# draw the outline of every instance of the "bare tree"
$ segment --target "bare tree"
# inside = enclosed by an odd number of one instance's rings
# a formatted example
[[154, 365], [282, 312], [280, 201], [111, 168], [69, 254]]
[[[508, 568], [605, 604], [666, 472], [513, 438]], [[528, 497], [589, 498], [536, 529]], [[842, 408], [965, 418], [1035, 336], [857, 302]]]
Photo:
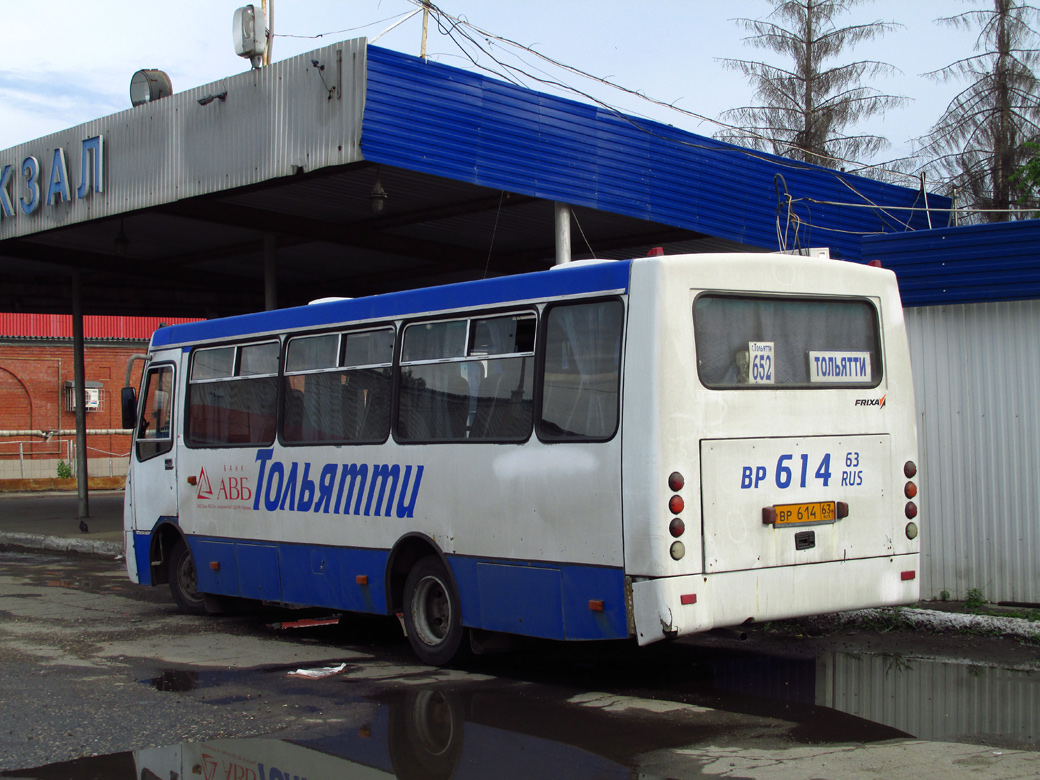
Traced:
[[992, 10], [977, 9], [936, 21], [955, 27], [980, 30], [974, 49], [978, 53], [926, 75], [941, 81], [962, 78], [971, 83], [955, 97], [927, 135], [918, 140], [918, 154], [929, 161], [923, 167], [932, 169], [952, 192], [955, 187], [964, 206], [984, 210], [979, 219], [990, 221], [1005, 221], [1015, 216], [1033, 216], [1033, 210], [1016, 213], [1018, 202], [1029, 195], [1028, 187], [1014, 173], [1034, 154], [1025, 144], [1040, 138], [1040, 104], [1038, 100], [1038, 80], [1034, 70], [1040, 62], [1036, 27], [1040, 19], [1040, 10], [1015, 0], [993, 0]]
[[865, 78], [897, 72], [893, 66], [872, 60], [862, 60], [840, 65], [828, 64], [844, 50], [888, 32], [898, 25], [882, 21], [837, 28], [834, 19], [867, 0], [770, 0], [774, 9], [766, 20], [735, 19], [753, 35], [744, 40], [750, 45], [782, 54], [790, 61], [785, 67], [764, 62], [738, 59], [721, 59], [725, 67], [743, 72], [754, 86], [758, 105], [737, 108], [724, 112], [721, 118], [736, 125], [735, 129], [719, 131], [715, 137], [805, 161], [835, 167], [846, 161], [870, 157], [889, 145], [886, 139], [878, 135], [850, 133], [857, 122], [883, 113], [887, 109], [904, 103], [908, 99], [885, 94], [860, 82]]

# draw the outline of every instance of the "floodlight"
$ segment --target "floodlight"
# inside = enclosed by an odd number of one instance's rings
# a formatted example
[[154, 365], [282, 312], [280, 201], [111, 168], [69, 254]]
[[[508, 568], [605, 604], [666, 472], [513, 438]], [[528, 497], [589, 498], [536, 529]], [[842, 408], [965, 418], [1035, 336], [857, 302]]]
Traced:
[[233, 37], [236, 55], [251, 59], [253, 66], [258, 67], [266, 48], [267, 41], [266, 24], [263, 9], [254, 4], [250, 4], [235, 10], [233, 20]]
[[155, 69], [142, 69], [133, 74], [130, 84], [130, 96], [131, 102], [134, 107], [161, 99], [172, 94], [172, 84], [170, 78], [165, 72]]

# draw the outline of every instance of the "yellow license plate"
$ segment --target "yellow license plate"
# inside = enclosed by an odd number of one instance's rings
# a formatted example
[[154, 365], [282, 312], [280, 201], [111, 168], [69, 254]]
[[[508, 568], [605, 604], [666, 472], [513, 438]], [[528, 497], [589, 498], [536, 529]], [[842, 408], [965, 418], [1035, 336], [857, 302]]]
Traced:
[[776, 517], [775, 526], [817, 523], [833, 523], [836, 519], [836, 502], [831, 501], [827, 502], [815, 502], [774, 506]]

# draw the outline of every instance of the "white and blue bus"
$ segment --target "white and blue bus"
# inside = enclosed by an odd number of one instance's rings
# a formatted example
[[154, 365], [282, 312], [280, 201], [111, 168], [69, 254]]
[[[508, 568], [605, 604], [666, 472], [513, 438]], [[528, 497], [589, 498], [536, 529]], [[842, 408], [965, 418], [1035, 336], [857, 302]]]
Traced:
[[422, 661], [445, 665], [490, 631], [564, 640], [635, 639], [641, 644], [720, 627], [871, 606], [907, 604], [919, 598], [915, 413], [907, 341], [895, 276], [889, 271], [833, 260], [770, 254], [716, 254], [573, 263], [542, 272], [312, 305], [161, 328], [153, 334], [139, 394], [125, 388], [122, 406], [136, 437], [126, 487], [125, 536], [129, 577], [145, 585], [167, 583], [182, 610], [208, 612], [228, 597], [403, 617], [407, 638]]

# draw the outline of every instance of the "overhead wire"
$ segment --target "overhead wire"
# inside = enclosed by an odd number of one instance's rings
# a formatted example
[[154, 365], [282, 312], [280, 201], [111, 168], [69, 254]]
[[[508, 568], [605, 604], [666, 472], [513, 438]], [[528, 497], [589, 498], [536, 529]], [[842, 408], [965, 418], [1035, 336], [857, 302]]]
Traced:
[[[758, 150], [715, 139], [708, 143], [699, 143], [662, 134], [634, 119], [631, 111], [626, 112], [586, 91], [558, 79], [524, 59], [523, 54], [532, 56], [556, 68], [658, 106], [724, 129], [743, 133], [764, 143], [774, 144], [776, 140], [649, 96], [639, 90], [634, 90], [552, 58], [531, 47], [483, 29], [460, 17], [453, 16], [428, 0], [407, 0], [412, 4], [429, 10], [440, 32], [451, 40], [473, 67], [494, 75], [518, 87], [529, 88], [524, 79], [577, 95], [597, 105], [646, 134], [685, 146], [713, 151], [730, 151], [777, 166], [794, 170], [806, 170], [809, 166], [829, 173], [864, 202], [823, 201], [809, 198], [791, 199], [791, 206], [798, 201], [831, 207], [868, 208], [875, 211], [885, 224], [912, 231], [910, 223], [889, 212], [918, 210], [920, 206], [883, 206], [874, 202], [850, 183], [846, 174], [857, 175], [854, 171], [838, 170], [824, 165], [805, 162], [772, 154], [767, 156]], [[873, 170], [917, 180], [918, 175], [887, 167], [883, 164], [866, 164], [859, 161], [820, 155], [821, 160], [855, 166], [858, 171]], [[938, 208], [926, 205], [927, 210], [939, 212], [998, 213], [1019, 212], [1019, 209], [976, 209]], [[528, 69], [508, 63], [491, 51], [496, 42]], [[803, 220], [792, 210], [785, 231], [789, 233], [791, 224], [795, 224], [796, 239]], [[338, 32], [362, 29], [390, 20], [415, 15], [415, 10], [367, 25]], [[830, 231], [866, 235], [874, 231], [846, 231], [816, 226]], [[499, 67], [490, 67], [478, 59], [482, 55]], [[316, 36], [284, 36], [289, 37], [322, 37], [334, 33], [323, 33]], [[475, 35], [484, 39], [484, 46], [476, 39]], [[650, 117], [640, 116], [652, 122]], [[476, 53], [466, 46], [464, 40]]]
[[[534, 48], [483, 29], [460, 17], [454, 17], [428, 0], [407, 0], [416, 5], [427, 5], [434, 14], [451, 20], [455, 26], [469, 28], [489, 41], [496, 41], [532, 55], [556, 67], [585, 79], [590, 80], [652, 104], [731, 131], [747, 135], [759, 141], [772, 145], [779, 140], [680, 107], [672, 103], [650, 97], [640, 90], [632, 89], [587, 72], [543, 54]], [[865, 164], [860, 161], [825, 155], [813, 155], [831, 162], [858, 166], [862, 169], [879, 168], [891, 174], [917, 179], [916, 175], [902, 171], [884, 168], [880, 165]], [[580, 95], [614, 111], [621, 112], [614, 107], [572, 86], [553, 79], [543, 79], [524, 73], [530, 78]], [[491, 58], [504, 67], [519, 70], [500, 61], [474, 41], [470, 35], [466, 37]], [[747, 147], [735, 147], [746, 152], [755, 152]], [[793, 144], [781, 142], [791, 148], [797, 148]], [[491, 70], [483, 66], [476, 65], [485, 70]]]
[[[821, 166], [771, 155], [767, 157], [757, 150], [713, 139], [714, 143], [710, 145], [663, 135], [636, 121], [627, 113], [588, 92], [549, 76], [539, 76], [517, 66], [505, 62], [489, 50], [494, 40], [534, 56], [566, 71], [597, 82], [655, 104], [728, 129], [738, 129], [733, 126], [649, 97], [639, 91], [626, 88], [546, 56], [532, 48], [482, 29], [462, 18], [449, 15], [433, 3], [428, 4], [440, 31], [449, 38], [475, 67], [504, 79], [517, 86], [525, 87], [520, 78], [524, 78], [578, 95], [604, 108], [642, 132], [681, 145], [714, 151], [733, 150], [749, 157], [787, 168], [803, 170], [810, 165], [817, 169]], [[905, 229], [910, 229], [908, 225], [889, 214], [884, 214], [882, 208], [850, 185], [844, 172], [823, 167], [844, 185], [861, 197], [869, 207], [877, 210], [882, 221], [893, 220]], [[482, 54], [499, 66], [497, 70], [482, 63], [456, 38], [456, 33], [470, 43], [478, 53]], [[485, 37], [488, 49], [481, 45], [468, 30]], [[881, 165], [868, 165], [856, 162], [862, 169], [871, 168], [886, 171]], [[512, 53], [528, 67], [533, 67], [519, 55]], [[408, 0], [416, 5], [425, 5], [424, 0]], [[827, 158], [834, 162], [853, 162], [836, 158]], [[902, 175], [911, 176], [900, 171], [890, 171]], [[772, 141], [759, 134], [761, 140]]]

